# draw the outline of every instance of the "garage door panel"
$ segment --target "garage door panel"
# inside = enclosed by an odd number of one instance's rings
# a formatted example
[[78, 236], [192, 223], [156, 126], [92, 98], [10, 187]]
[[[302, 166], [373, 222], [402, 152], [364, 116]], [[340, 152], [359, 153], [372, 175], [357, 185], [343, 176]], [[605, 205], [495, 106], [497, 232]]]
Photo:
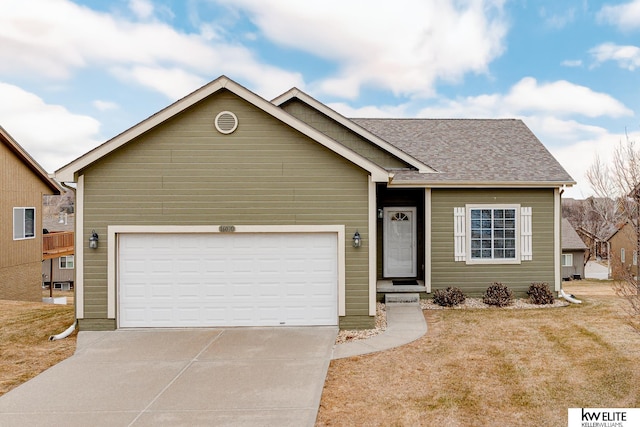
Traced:
[[317, 233], [247, 234], [235, 233], [230, 234], [127, 234], [118, 236], [119, 248], [118, 264], [119, 278], [119, 318], [121, 327], [257, 326], [296, 325], [337, 325], [337, 233]]

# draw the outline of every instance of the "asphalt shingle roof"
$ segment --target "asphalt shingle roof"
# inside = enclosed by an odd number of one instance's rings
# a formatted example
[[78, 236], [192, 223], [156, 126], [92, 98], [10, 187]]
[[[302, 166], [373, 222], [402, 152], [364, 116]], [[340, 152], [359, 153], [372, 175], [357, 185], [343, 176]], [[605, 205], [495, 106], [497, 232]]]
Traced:
[[567, 218], [562, 218], [562, 227], [561, 231], [562, 235], [562, 249], [587, 249], [586, 245], [579, 236]]
[[522, 121], [516, 119], [360, 119], [352, 119], [352, 121], [438, 171], [438, 173], [422, 174], [416, 171], [398, 171], [393, 180], [421, 181], [439, 183], [462, 183], [466, 182], [499, 183], [547, 183], [570, 184], [575, 183], [573, 179]]

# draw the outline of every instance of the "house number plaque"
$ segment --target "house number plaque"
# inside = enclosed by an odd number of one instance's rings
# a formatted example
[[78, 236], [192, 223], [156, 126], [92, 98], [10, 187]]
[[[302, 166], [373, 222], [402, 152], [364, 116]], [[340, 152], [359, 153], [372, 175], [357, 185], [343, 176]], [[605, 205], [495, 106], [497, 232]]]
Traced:
[[219, 226], [219, 232], [225, 233], [234, 232], [236, 231], [235, 226], [231, 225], [223, 225]]

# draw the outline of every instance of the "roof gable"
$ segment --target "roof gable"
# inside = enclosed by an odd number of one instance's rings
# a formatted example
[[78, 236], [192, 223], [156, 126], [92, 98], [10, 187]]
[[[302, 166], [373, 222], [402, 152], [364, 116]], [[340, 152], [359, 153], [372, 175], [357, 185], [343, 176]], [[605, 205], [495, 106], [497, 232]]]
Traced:
[[561, 231], [562, 235], [562, 243], [561, 245], [563, 250], [576, 249], [580, 249], [584, 250], [588, 249], [586, 245], [583, 241], [579, 236], [567, 218], [562, 218], [562, 227]]
[[223, 76], [202, 87], [127, 130], [56, 171], [56, 178], [63, 182], [68, 181], [75, 181], [75, 174], [141, 135], [204, 99], [223, 89], [229, 91], [295, 129], [370, 173], [374, 182], [387, 182], [390, 175], [387, 171], [360, 155], [340, 144], [312, 127], [290, 115], [283, 110], [228, 78]]
[[24, 148], [17, 143], [5, 129], [0, 126], [0, 141], [9, 148], [10, 151], [14, 153], [23, 164], [32, 171], [33, 175], [37, 177], [41, 181], [50, 189], [52, 190], [52, 194], [60, 194], [62, 190], [58, 184], [48, 176], [47, 172], [28, 154]]
[[293, 88], [271, 101], [274, 105], [281, 106], [295, 99], [305, 104], [318, 111], [348, 129], [366, 139], [376, 146], [412, 166], [417, 169], [419, 173], [432, 173], [436, 172], [433, 168], [404, 151], [397, 146], [390, 143], [373, 133], [320, 102], [316, 100], [307, 94], [296, 88]]

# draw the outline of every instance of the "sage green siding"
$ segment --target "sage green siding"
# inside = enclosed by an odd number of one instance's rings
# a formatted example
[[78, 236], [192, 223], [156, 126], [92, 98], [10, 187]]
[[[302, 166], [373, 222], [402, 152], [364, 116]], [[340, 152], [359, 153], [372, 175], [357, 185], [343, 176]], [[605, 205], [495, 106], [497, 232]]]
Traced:
[[[85, 186], [84, 217], [84, 234], [88, 237], [94, 228], [101, 236], [98, 250], [89, 250], [85, 239], [84, 313], [87, 324], [108, 324], [96, 321], [107, 317], [107, 225], [345, 225], [346, 277], [346, 316], [339, 321], [351, 326], [370, 327], [374, 319], [368, 315], [368, 173], [256, 107], [227, 91], [221, 91], [209, 97], [103, 158], [83, 171]], [[214, 116], [224, 109], [236, 113], [239, 123], [238, 129], [230, 135], [222, 135], [214, 128]], [[358, 250], [352, 247], [351, 240], [356, 229], [363, 236], [363, 245]]]
[[298, 100], [293, 100], [281, 106], [285, 111], [351, 149], [379, 166], [390, 169], [406, 169], [410, 167], [409, 165], [376, 146], [347, 128], [340, 125], [317, 110], [309, 106]]
[[[431, 260], [432, 274], [432, 290], [454, 286], [460, 287], [468, 296], [481, 296], [489, 285], [494, 282], [501, 282], [508, 286], [519, 296], [525, 296], [526, 291], [532, 282], [547, 282], [552, 290], [555, 282], [554, 267], [554, 189], [484, 189], [480, 190], [446, 189], [432, 189], [432, 256]], [[453, 213], [455, 207], [463, 207], [467, 204], [519, 204], [523, 207], [532, 207], [533, 256], [531, 261], [522, 261], [518, 264], [468, 265], [463, 261], [454, 262], [454, 220]]]

